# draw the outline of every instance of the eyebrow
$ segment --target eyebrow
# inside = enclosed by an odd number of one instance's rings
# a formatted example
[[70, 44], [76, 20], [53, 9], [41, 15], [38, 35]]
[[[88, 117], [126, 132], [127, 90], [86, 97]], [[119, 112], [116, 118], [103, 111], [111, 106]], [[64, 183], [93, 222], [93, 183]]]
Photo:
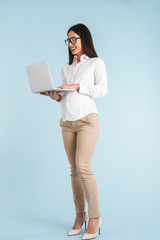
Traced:
[[76, 36], [72, 37], [69, 39], [68, 37], [67, 40], [73, 39], [71, 38], [77, 38], [75, 37]]

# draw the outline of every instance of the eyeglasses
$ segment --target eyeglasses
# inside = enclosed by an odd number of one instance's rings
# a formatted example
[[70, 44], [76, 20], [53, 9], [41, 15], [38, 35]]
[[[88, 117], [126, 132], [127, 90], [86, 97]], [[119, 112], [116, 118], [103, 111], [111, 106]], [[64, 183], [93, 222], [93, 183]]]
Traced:
[[66, 45], [68, 46], [70, 41], [72, 44], [76, 44], [78, 38], [79, 39], [81, 37], [75, 37], [77, 38], [73, 37], [70, 39], [68, 39], [64, 40]]

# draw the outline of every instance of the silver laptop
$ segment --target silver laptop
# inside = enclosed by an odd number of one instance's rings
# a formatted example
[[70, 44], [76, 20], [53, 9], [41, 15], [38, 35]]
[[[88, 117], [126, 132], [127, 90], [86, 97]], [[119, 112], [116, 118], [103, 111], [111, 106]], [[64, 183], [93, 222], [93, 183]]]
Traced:
[[32, 93], [38, 93], [48, 91], [57, 91], [55, 92], [62, 91], [76, 91], [76, 89], [66, 89], [54, 88], [48, 63], [48, 61], [45, 61], [41, 62], [33, 64], [26, 66], [26, 69], [30, 86]]

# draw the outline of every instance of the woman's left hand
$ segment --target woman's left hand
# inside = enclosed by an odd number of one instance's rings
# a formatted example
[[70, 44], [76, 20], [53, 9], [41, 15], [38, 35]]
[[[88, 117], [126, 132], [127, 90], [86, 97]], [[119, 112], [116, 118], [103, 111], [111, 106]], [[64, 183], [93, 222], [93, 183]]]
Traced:
[[74, 89], [79, 90], [80, 86], [80, 84], [64, 84], [66, 85], [62, 85], [56, 88], [61, 88], [64, 89], [62, 88], [70, 89]]

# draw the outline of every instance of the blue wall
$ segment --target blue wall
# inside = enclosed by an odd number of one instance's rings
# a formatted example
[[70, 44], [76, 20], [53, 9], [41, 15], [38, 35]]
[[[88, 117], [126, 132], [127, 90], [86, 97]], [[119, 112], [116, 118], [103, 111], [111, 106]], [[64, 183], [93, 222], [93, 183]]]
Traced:
[[[102, 220], [101, 239], [114, 240], [141, 240], [160, 239], [159, 225], [160, 178], [159, 172], [160, 162], [159, 142], [160, 138], [159, 118], [160, 114], [159, 103], [159, 71], [158, 66], [160, 58], [159, 44], [160, 38], [159, 30], [160, 24], [159, 10], [160, 4], [158, 0], [74, 0], [44, 1], [28, 0], [0, 1], [0, 107], [1, 111], [0, 124], [0, 226], [0, 239], [15, 240], [34, 240], [65, 239], [68, 231], [74, 223], [75, 213], [70, 180], [70, 170], [63, 144], [59, 121], [61, 117], [61, 105], [48, 97], [31, 93], [26, 73], [25, 66], [37, 62], [48, 60], [55, 86], [61, 85], [61, 66], [68, 61], [68, 50], [64, 43], [67, 36], [67, 31], [70, 26], [79, 23], [85, 24], [91, 31], [96, 51], [106, 64], [109, 91], [104, 98], [96, 99], [100, 122], [100, 133], [93, 159], [92, 168], [97, 181]], [[73, 238], [80, 239], [81, 235]]]

